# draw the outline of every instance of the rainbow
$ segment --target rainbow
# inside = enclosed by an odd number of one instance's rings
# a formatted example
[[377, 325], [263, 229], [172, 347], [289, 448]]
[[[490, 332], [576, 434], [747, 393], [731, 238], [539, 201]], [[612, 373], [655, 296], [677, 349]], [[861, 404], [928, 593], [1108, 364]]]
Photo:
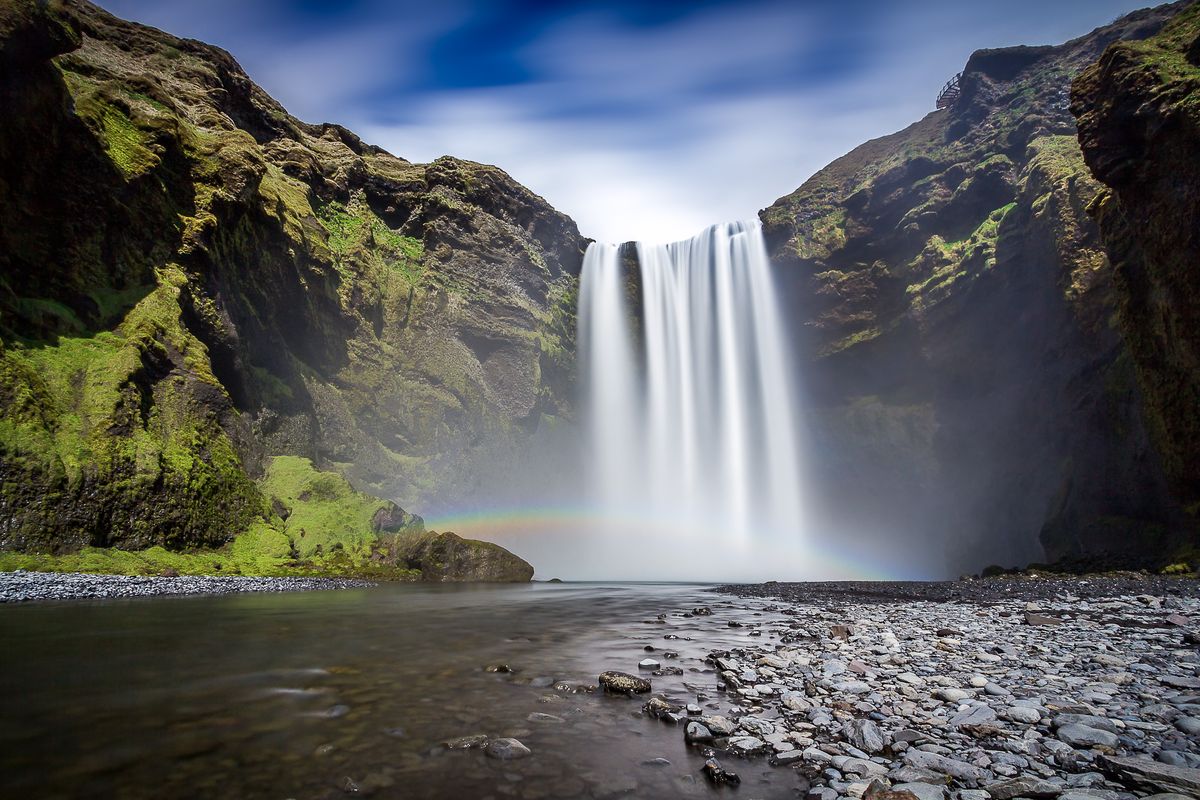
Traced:
[[[428, 517], [425, 526], [432, 531], [451, 531], [465, 537], [501, 543], [537, 537], [582, 537], [602, 533], [612, 536], [613, 532], [666, 542], [676, 541], [682, 544], [700, 539], [713, 542], [728, 541], [728, 536], [717, 530], [698, 530], [677, 520], [665, 519], [633, 510], [601, 513], [590, 507], [558, 505], [554, 506], [505, 506], [446, 512]], [[862, 551], [837, 548], [827, 542], [806, 544], [801, 552], [798, 548], [794, 556], [803, 559], [806, 574], [830, 579], [888, 581], [917, 579], [895, 564], [885, 564]], [[779, 564], [780, 559], [772, 555], [772, 560]]]

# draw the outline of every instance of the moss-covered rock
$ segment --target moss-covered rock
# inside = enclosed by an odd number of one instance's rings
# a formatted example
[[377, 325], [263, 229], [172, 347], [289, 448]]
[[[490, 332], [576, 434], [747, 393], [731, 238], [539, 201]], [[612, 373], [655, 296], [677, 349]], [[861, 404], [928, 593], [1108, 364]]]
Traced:
[[0, 130], [0, 373], [0, 549], [59, 551], [88, 547], [218, 547], [251, 527], [270, 505], [254, 484], [274, 455], [305, 457], [409, 508], [471, 490], [482, 457], [515, 459], [542, 420], [571, 414], [574, 297], [583, 244], [573, 223], [498, 169], [446, 157], [428, 165], [414, 164], [366, 144], [338, 125], [309, 125], [289, 116], [220, 49], [117, 19], [90, 3], [14, 0], [0, 7], [0, 100], [6, 119]]

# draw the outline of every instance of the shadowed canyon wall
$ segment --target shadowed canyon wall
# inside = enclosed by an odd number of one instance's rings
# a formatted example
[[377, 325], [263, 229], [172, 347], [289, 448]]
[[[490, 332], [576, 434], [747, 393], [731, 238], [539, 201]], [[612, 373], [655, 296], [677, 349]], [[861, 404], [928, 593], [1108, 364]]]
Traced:
[[[788, 282], [797, 335], [804, 346], [814, 472], [832, 529], [853, 532], [899, 558], [915, 543], [925, 548], [919, 559], [948, 570], [974, 570], [986, 563], [1019, 564], [1040, 559], [1151, 565], [1190, 539], [1150, 434], [1136, 349], [1128, 347], [1116, 316], [1126, 297], [1091, 212], [1104, 190], [1085, 164], [1068, 101], [1072, 79], [1117, 41], [1138, 42], [1154, 36], [1185, 3], [1135, 13], [1063, 46], [976, 51], [962, 71], [960, 100], [895, 134], [865, 143], [761, 213], [779, 274]], [[1195, 236], [1195, 197], [1189, 210], [1179, 205], [1174, 222]], [[1194, 165], [1194, 146], [1164, 155], [1164, 170], [1178, 158]], [[1195, 443], [1181, 445], [1194, 459]]]

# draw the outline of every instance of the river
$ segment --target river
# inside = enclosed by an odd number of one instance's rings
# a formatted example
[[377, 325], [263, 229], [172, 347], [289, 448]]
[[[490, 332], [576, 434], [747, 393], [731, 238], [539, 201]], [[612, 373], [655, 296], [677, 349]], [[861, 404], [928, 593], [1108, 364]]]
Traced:
[[[578, 691], [608, 668], [638, 673], [638, 661], [650, 655], [684, 675], [653, 677], [655, 693], [705, 706], [705, 713], [729, 713], [705, 656], [712, 650], [747, 643], [747, 629], [720, 624], [725, 598], [697, 585], [537, 584], [510, 586], [385, 585], [353, 590], [34, 603], [0, 606], [0, 682], [6, 698], [0, 729], [0, 783], [9, 797], [218, 798], [504, 798], [700, 797], [715, 793], [702, 776], [703, 756], [684, 744], [682, 730], [639, 713], [646, 696], [635, 699]], [[789, 770], [733, 759], [746, 797], [795, 797], [796, 779]], [[526, 759], [507, 761], [488, 758], [481, 749], [447, 750], [441, 741], [473, 734], [516, 737], [533, 751]], [[682, 616], [699, 604], [714, 607], [715, 618]], [[489, 672], [486, 667], [503, 664], [513, 672]]]

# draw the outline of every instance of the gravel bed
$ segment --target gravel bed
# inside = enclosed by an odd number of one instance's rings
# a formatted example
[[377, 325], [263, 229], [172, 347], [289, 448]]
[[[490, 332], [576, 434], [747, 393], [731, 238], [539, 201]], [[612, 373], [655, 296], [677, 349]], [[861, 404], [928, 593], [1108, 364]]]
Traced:
[[137, 597], [144, 596], [299, 591], [359, 588], [373, 585], [370, 581], [336, 578], [245, 577], [218, 577], [196, 576], [163, 577], [37, 572], [19, 570], [14, 572], [0, 572], [0, 603], [46, 600]]
[[1060, 800], [1176, 800], [1200, 796], [1200, 581], [1131, 574], [1090, 577], [1017, 577], [938, 583], [759, 584], [723, 587], [710, 606], [676, 610], [659, 619], [691, 618], [718, 631], [741, 631], [744, 643], [708, 653], [712, 686], [696, 686], [696, 695], [660, 694], [646, 702], [645, 713], [681, 727], [680, 735], [707, 758], [704, 772], [711, 783], [737, 783], [740, 759], [765, 759], [793, 778], [797, 794], [809, 800], [1012, 800], [1016, 798], [1056, 798]]

